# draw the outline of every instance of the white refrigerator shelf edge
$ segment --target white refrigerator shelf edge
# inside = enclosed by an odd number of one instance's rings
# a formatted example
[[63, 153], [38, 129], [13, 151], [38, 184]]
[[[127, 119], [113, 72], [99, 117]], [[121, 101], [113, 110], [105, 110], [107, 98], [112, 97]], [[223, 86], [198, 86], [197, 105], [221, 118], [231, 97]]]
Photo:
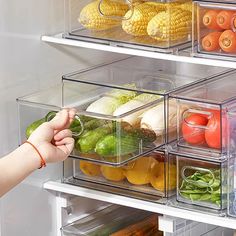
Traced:
[[50, 36], [46, 36], [46, 35], [41, 37], [41, 40], [45, 42], [58, 44], [70, 46], [81, 47], [85, 48], [105, 51], [110, 52], [125, 54], [129, 55], [146, 57], [156, 59], [168, 60], [173, 61], [182, 62], [205, 65], [221, 67], [232, 68], [236, 68], [236, 62], [229, 61], [204, 58], [190, 57], [190, 53], [182, 52], [178, 55], [148, 51], [130, 48], [120, 47], [109, 45], [100, 44], [91, 42], [82, 41], [78, 40], [66, 39], [62, 37], [62, 34], [56, 34], [58, 35]]
[[214, 215], [203, 213], [186, 210], [164, 205], [165, 204], [159, 204], [155, 203], [127, 197], [114, 194], [86, 188], [71, 185], [55, 181], [49, 181], [43, 184], [44, 189], [78, 196], [107, 202], [120, 205], [136, 208], [148, 211], [162, 214], [180, 218], [211, 224], [228, 228], [236, 229], [236, 219], [226, 217], [222, 217]]

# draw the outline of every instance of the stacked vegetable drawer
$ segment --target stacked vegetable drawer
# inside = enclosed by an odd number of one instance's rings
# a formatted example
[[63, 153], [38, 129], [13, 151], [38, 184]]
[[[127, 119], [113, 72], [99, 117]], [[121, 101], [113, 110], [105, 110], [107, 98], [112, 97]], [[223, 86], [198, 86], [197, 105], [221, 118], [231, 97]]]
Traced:
[[153, 1], [133, 0], [129, 1], [123, 0], [65, 0], [65, 4], [66, 8], [65, 13], [66, 25], [64, 37], [69, 38], [114, 45], [137, 48], [154, 51], [172, 52], [191, 45], [192, 21], [192, 1], [188, 0], [164, 1]]
[[200, 74], [193, 77], [177, 74], [175, 69], [168, 67], [162, 67], [152, 60], [140, 58], [130, 58], [116, 62], [63, 76], [62, 83], [52, 88], [18, 99], [20, 124], [20, 144], [42, 123], [53, 119], [57, 111], [65, 107], [74, 107], [77, 111], [75, 119], [70, 126], [75, 142], [75, 147], [68, 160], [63, 163], [63, 182], [75, 185], [85, 185], [89, 187], [112, 192], [162, 203], [166, 203], [167, 198], [176, 198], [176, 192], [178, 201], [188, 204], [203, 205], [213, 209], [222, 210], [226, 207], [227, 185], [227, 159], [234, 149], [233, 142], [229, 149], [228, 134], [230, 130], [226, 121], [229, 115], [228, 111], [232, 112], [234, 105], [233, 97], [236, 93], [233, 78], [236, 74], [228, 71], [213, 76], [209, 68], [204, 73], [212, 76], [204, 78]]
[[[216, 0], [217, 1], [194, 1], [194, 9], [193, 20], [194, 24], [193, 37], [193, 53], [195, 56], [220, 58], [226, 60], [235, 60], [236, 46], [236, 5], [234, 1], [224, 1], [224, 2]], [[197, 43], [197, 47], [195, 47], [195, 43]]]
[[236, 94], [235, 80], [236, 72], [231, 72], [226, 74], [210, 79], [198, 84], [178, 91], [170, 94], [170, 100], [174, 100], [177, 105], [177, 109], [181, 110], [186, 107], [185, 111], [177, 113], [178, 124], [177, 133], [177, 139], [169, 144], [169, 152], [176, 155], [177, 163], [177, 180], [177, 199], [178, 201], [220, 210], [226, 209], [227, 203], [227, 194], [229, 182], [233, 181], [233, 170], [229, 173], [227, 164], [232, 162], [234, 159], [235, 148], [234, 125], [235, 120], [232, 117], [232, 112], [235, 110]]
[[228, 159], [229, 157], [228, 164], [228, 170], [227, 168], [228, 176], [228, 199], [227, 197], [228, 205], [228, 215], [235, 217], [236, 217], [236, 131], [236, 122], [235, 124], [236, 118], [236, 108], [232, 106], [232, 109], [227, 113], [229, 131], [228, 136]]

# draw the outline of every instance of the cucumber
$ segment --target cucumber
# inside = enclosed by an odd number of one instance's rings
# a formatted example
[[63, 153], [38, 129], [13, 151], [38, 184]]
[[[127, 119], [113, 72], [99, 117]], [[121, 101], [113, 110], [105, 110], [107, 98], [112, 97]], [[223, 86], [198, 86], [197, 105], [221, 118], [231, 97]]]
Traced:
[[107, 124], [94, 130], [90, 130], [84, 133], [76, 142], [75, 146], [76, 150], [77, 150], [83, 153], [89, 153], [94, 152], [94, 149], [98, 140], [110, 133], [112, 132], [112, 124]]
[[106, 136], [100, 139], [96, 145], [95, 150], [96, 153], [101, 156], [105, 157], [124, 156], [135, 152], [138, 151], [139, 145], [139, 144], [142, 140], [142, 145], [146, 145], [150, 144], [156, 140], [156, 134], [147, 130], [143, 129], [136, 129], [132, 128], [134, 129], [128, 129], [122, 130], [118, 136], [114, 133]]
[[95, 152], [99, 155], [105, 157], [117, 156], [118, 155], [120, 156], [129, 154], [134, 152], [138, 150], [138, 143], [139, 141], [137, 137], [133, 136], [128, 134], [124, 136], [118, 137], [117, 138], [115, 134], [110, 134], [100, 139], [97, 143], [95, 148]]

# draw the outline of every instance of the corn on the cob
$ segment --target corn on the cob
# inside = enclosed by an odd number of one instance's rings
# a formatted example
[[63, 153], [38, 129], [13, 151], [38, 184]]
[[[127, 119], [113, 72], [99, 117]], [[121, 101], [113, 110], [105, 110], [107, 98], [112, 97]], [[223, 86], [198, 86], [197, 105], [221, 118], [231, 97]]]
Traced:
[[78, 20], [85, 28], [93, 30], [106, 30], [114, 27], [120, 24], [121, 24], [121, 19], [111, 18], [116, 16], [121, 17], [123, 17], [128, 10], [129, 8], [127, 4], [116, 1], [108, 0], [103, 0], [102, 4], [100, 6], [101, 10], [104, 15], [101, 15], [98, 9], [99, 7], [99, 1], [95, 1], [90, 3], [87, 5], [82, 9], [79, 17]]
[[122, 27], [125, 32], [131, 35], [136, 36], [143, 36], [147, 35], [147, 30], [146, 30], [148, 22], [158, 13], [158, 11], [157, 7], [153, 7], [153, 6], [146, 3], [142, 3], [142, 4], [137, 5], [132, 9], [128, 11], [125, 15], [125, 17], [126, 19], [122, 21]]
[[148, 24], [147, 29], [148, 35], [153, 38], [159, 41], [164, 42], [181, 40], [187, 37], [189, 34], [191, 30], [191, 25], [192, 19], [191, 12], [187, 11], [177, 8], [173, 8], [159, 13], [156, 16], [152, 18]]

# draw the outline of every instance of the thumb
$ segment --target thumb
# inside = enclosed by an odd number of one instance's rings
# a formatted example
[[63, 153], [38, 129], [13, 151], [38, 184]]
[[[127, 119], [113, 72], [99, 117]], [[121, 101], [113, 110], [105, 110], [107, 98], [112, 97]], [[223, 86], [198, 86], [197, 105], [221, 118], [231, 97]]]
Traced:
[[59, 111], [56, 115], [52, 120], [48, 122], [52, 129], [57, 130], [61, 130], [65, 128], [67, 128], [69, 115], [67, 110], [64, 109], [64, 110]]

